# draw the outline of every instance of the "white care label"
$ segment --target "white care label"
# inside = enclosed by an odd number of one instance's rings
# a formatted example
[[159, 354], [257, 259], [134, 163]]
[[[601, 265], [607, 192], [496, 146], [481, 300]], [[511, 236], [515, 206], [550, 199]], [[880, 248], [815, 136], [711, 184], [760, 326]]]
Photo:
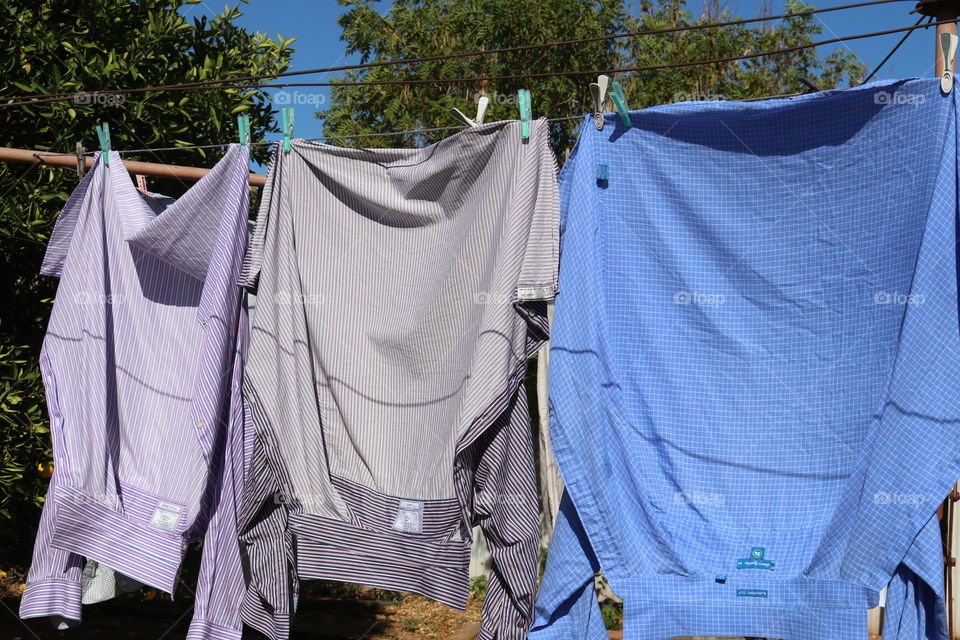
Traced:
[[414, 533], [421, 533], [422, 529], [423, 515], [423, 502], [408, 500], [399, 500], [398, 512], [392, 528], [399, 531]]
[[172, 533], [176, 530], [183, 508], [179, 505], [167, 502], [158, 502], [151, 519], [150, 524], [153, 528]]

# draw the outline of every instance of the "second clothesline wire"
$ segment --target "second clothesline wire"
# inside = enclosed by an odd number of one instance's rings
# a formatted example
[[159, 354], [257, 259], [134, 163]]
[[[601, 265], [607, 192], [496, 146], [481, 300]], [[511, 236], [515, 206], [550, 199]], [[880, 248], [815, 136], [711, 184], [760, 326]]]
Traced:
[[[310, 142], [341, 139], [354, 139], [376, 137], [410, 135], [441, 131], [462, 130], [470, 128], [464, 125], [451, 126], [424, 128], [391, 132], [378, 132], [358, 134], [325, 136], [303, 139]], [[223, 148], [236, 142], [196, 145], [190, 145], [171, 147], [118, 150], [121, 155], [125, 154], [155, 152], [201, 149]], [[803, 95], [802, 93], [793, 93], [757, 98], [749, 98], [741, 101], [750, 101], [792, 97]], [[561, 117], [547, 118], [547, 122], [555, 122], [584, 119], [584, 115], [574, 115]], [[275, 144], [280, 141], [265, 141], [250, 142], [250, 146], [259, 146]], [[61, 153], [40, 153], [35, 155], [40, 157], [50, 156], [74, 155]], [[84, 155], [94, 155], [96, 151], [84, 152]]]

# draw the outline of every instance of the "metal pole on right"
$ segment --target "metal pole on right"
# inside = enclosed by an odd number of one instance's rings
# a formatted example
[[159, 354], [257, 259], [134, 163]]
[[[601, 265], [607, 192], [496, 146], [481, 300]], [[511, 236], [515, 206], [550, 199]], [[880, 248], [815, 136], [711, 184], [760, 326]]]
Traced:
[[[960, 14], [960, 0], [921, 0], [917, 5], [914, 12], [931, 17], [938, 21], [956, 19]], [[940, 49], [940, 33], [958, 34], [957, 22], [945, 24], [937, 24], [934, 41], [935, 57], [935, 74], [938, 78], [943, 74], [945, 62]], [[951, 71], [955, 73], [955, 64]]]

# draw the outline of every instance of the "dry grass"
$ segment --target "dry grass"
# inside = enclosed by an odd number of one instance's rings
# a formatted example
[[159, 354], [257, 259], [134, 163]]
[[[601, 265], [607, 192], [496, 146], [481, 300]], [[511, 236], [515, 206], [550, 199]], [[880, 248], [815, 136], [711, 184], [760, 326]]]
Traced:
[[377, 614], [377, 625], [364, 640], [447, 640], [472, 623], [479, 623], [482, 603], [472, 599], [469, 600], [466, 612], [459, 612], [447, 606], [420, 596], [406, 595], [400, 604], [384, 606]]
[[0, 571], [0, 599], [5, 598], [19, 598], [25, 587], [26, 575], [17, 569], [8, 569], [4, 571]]

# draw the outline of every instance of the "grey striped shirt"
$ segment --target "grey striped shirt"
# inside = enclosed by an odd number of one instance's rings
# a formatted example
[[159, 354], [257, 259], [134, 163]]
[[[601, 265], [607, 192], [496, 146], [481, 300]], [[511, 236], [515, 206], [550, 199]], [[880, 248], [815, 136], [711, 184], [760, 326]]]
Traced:
[[491, 548], [493, 567], [480, 638], [525, 639], [532, 611], [538, 544], [538, 507], [531, 427], [522, 382], [529, 357], [547, 337], [546, 302], [556, 293], [559, 212], [555, 162], [548, 144], [548, 123], [534, 121], [529, 141], [522, 142], [517, 121], [476, 126], [423, 149], [347, 149], [295, 140], [289, 153], [275, 152], [241, 283], [258, 289], [258, 310], [253, 322], [244, 394], [256, 432], [253, 467], [247, 490], [245, 541], [251, 575], [243, 612], [245, 621], [276, 639], [286, 636], [295, 598], [295, 577], [340, 580], [421, 593], [462, 609], [466, 602], [471, 524], [480, 523]]

